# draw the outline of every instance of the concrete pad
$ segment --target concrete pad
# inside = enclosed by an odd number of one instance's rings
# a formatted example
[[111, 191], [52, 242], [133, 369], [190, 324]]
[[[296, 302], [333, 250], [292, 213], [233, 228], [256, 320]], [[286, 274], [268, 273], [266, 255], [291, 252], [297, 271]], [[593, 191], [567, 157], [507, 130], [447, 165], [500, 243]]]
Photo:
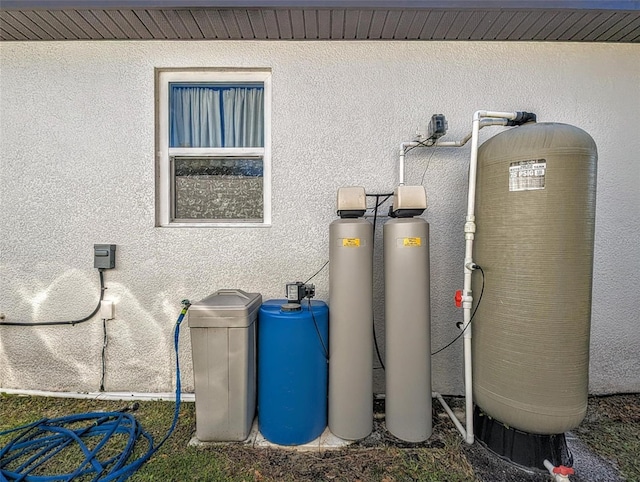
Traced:
[[319, 446], [321, 451], [326, 450], [338, 449], [343, 448], [354, 443], [354, 441], [348, 440], [343, 439], [334, 435], [327, 427], [319, 438]]
[[250, 434], [246, 440], [242, 441], [202, 441], [198, 439], [195, 435], [188, 441], [188, 446], [201, 447], [208, 447], [223, 446], [233, 444], [244, 445], [249, 446], [253, 446], [255, 439], [254, 435]]
[[240, 442], [214, 441], [201, 441], [195, 436], [190, 439], [188, 445], [197, 447], [218, 446], [233, 444], [238, 444], [245, 445], [260, 449], [270, 448], [271, 449], [281, 449], [300, 452], [322, 452], [328, 450], [336, 450], [348, 446], [354, 442], [342, 439], [334, 435], [327, 427], [319, 437], [305, 444], [288, 446], [276, 444], [269, 441], [260, 433], [256, 419], [246, 440]]
[[257, 419], [254, 419], [251, 429], [247, 438], [243, 441], [202, 441], [198, 439], [195, 435], [189, 440], [188, 446], [202, 447], [213, 446], [227, 445], [232, 444], [237, 444], [248, 445], [253, 446], [255, 442], [258, 431], [258, 426]]
[[322, 434], [317, 438], [305, 444], [289, 446], [279, 445], [266, 440], [262, 434], [258, 432], [254, 446], [256, 448], [272, 448], [290, 450], [300, 452], [323, 452], [323, 451], [340, 449], [349, 445], [354, 442], [342, 439], [332, 434], [327, 427]]

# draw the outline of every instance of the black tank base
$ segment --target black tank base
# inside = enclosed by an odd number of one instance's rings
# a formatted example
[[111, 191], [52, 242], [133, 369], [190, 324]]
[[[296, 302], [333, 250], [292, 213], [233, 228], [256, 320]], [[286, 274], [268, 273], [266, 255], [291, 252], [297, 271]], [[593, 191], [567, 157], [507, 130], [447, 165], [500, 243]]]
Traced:
[[564, 434], [544, 435], [526, 433], [509, 427], [483, 413], [478, 406], [474, 408], [474, 432], [476, 439], [489, 450], [504, 459], [522, 468], [529, 469], [536, 469], [548, 472], [543, 463], [546, 458], [555, 466], [563, 465], [571, 468], [573, 464], [573, 458], [568, 448]]

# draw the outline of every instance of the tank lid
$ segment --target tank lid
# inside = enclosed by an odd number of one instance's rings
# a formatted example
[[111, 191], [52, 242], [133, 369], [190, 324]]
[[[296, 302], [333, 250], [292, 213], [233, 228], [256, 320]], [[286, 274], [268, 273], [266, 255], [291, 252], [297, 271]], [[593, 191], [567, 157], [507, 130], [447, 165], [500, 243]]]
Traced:
[[217, 328], [221, 327], [234, 328], [248, 327], [257, 319], [258, 311], [262, 302], [262, 296], [258, 293], [248, 293], [238, 289], [222, 289], [191, 305], [188, 312], [188, 325], [192, 328]]
[[301, 305], [297, 303], [287, 303], [282, 305], [281, 306], [281, 310], [284, 312], [294, 312], [301, 311], [302, 309]]

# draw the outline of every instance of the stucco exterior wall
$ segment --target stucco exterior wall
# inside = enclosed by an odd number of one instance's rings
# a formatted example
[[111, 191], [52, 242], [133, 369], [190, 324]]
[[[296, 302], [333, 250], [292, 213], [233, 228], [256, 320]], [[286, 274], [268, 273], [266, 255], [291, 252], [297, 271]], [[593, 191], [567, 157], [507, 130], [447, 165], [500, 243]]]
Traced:
[[[636, 118], [640, 108], [640, 48], [636, 45], [537, 43], [404, 42], [103, 42], [0, 43], [0, 311], [10, 320], [75, 319], [90, 313], [98, 299], [98, 273], [93, 267], [93, 243], [117, 243], [117, 268], [106, 272], [106, 297], [116, 302], [116, 319], [108, 322], [106, 389], [145, 392], [168, 391], [173, 387], [172, 330], [182, 298], [197, 300], [218, 289], [231, 287], [262, 293], [264, 299], [282, 298], [284, 282], [309, 278], [328, 258], [328, 224], [335, 219], [335, 194], [340, 185], [362, 185], [371, 193], [390, 192], [397, 183], [398, 145], [424, 130], [432, 113], [446, 113], [452, 140], [469, 132], [472, 112], [479, 109], [522, 110], [538, 113], [538, 120], [571, 123], [589, 132], [598, 144], [599, 154], [590, 383], [591, 393], [640, 391], [640, 328], [633, 287], [638, 284], [640, 183], [640, 137]], [[155, 177], [154, 67], [270, 67], [273, 73], [272, 126], [272, 227], [257, 228], [155, 228]], [[414, 150], [407, 156], [406, 183], [425, 183], [430, 205], [424, 217], [431, 223], [433, 349], [455, 337], [461, 314], [453, 305], [453, 292], [462, 285], [463, 227], [469, 147], [461, 149]], [[75, 327], [0, 328], [0, 388], [84, 391], [98, 390], [100, 378], [101, 323], [98, 319]], [[459, 394], [462, 390], [462, 349], [456, 345], [433, 358], [434, 390]], [[377, 331], [383, 343], [382, 244], [378, 237], [375, 291]], [[185, 325], [181, 341], [184, 390], [193, 390], [189, 333]], [[315, 278], [318, 299], [328, 299], [328, 273], [326, 269]], [[376, 392], [384, 391], [382, 370], [376, 370]], [[483, 140], [499, 131], [483, 129]]]

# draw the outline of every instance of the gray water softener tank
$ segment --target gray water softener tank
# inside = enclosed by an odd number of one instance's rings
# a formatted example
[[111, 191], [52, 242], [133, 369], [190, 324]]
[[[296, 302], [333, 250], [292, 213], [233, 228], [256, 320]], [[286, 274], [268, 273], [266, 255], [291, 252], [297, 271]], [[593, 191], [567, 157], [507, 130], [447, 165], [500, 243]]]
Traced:
[[429, 438], [432, 432], [432, 412], [430, 346], [430, 276], [429, 253], [429, 225], [423, 219], [412, 216], [421, 214], [426, 207], [426, 194], [422, 186], [399, 186], [394, 194], [393, 215], [398, 216], [384, 224], [385, 316], [385, 332], [386, 426], [390, 433], [403, 441], [420, 442]]
[[328, 425], [333, 434], [343, 439], [352, 440], [363, 439], [371, 433], [373, 426], [373, 353], [373, 300], [372, 287], [373, 265], [373, 231], [371, 223], [362, 218], [366, 209], [365, 189], [361, 187], [340, 188], [338, 195], [338, 214], [342, 217], [330, 224], [330, 276], [330, 339]]
[[256, 402], [256, 328], [259, 309], [263, 298], [259, 293], [249, 293], [236, 289], [226, 289], [218, 291], [189, 307], [188, 318], [193, 357], [196, 415], [196, 437], [202, 441], [244, 441], [249, 435], [255, 414]]

